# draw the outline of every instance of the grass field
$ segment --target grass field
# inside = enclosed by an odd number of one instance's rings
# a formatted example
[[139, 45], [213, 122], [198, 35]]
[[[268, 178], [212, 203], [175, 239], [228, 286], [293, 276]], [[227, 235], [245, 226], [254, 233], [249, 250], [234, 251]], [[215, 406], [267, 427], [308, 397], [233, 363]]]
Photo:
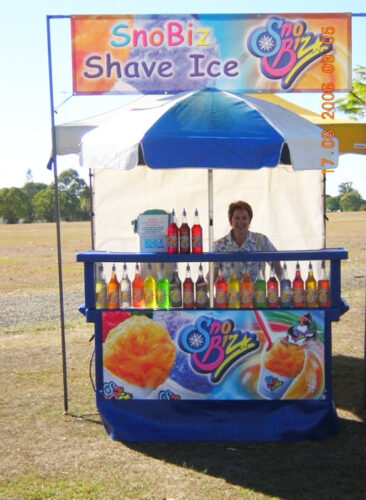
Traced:
[[[330, 213], [327, 234], [328, 247], [346, 247], [349, 251], [349, 260], [342, 264], [342, 295], [350, 303], [350, 309], [333, 328], [333, 368], [334, 396], [340, 421], [340, 435], [323, 441], [292, 443], [237, 443], [125, 444], [111, 441], [100, 422], [96, 409], [94, 394], [89, 378], [89, 363], [94, 344], [89, 341], [94, 329], [82, 319], [67, 324], [67, 362], [69, 386], [69, 415], [63, 414], [63, 394], [60, 333], [59, 323], [27, 324], [15, 329], [0, 329], [1, 418], [0, 435], [0, 498], [9, 499], [187, 499], [191, 500], [231, 499], [349, 499], [366, 499], [366, 433], [363, 385], [364, 378], [365, 244], [366, 213]], [[1, 295], [15, 299], [37, 293], [42, 297], [58, 290], [55, 226], [51, 224], [9, 226], [0, 224], [0, 247]], [[62, 227], [65, 291], [83, 288], [83, 268], [75, 260], [75, 253], [90, 248], [90, 226], [86, 223], [63, 223]]]

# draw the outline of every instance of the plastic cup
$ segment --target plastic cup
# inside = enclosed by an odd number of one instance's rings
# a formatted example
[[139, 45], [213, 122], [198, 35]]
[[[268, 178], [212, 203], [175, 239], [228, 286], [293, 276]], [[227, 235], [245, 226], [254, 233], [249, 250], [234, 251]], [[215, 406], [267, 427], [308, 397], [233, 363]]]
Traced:
[[261, 395], [268, 399], [281, 399], [282, 397], [290, 386], [294, 379], [282, 376], [275, 373], [263, 366], [261, 370], [261, 374], [259, 384], [259, 391]]

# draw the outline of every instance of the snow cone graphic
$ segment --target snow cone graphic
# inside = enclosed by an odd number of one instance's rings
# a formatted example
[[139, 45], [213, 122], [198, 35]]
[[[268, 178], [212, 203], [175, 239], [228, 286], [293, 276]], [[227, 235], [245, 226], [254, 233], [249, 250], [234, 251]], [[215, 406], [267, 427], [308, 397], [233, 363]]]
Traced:
[[255, 311], [255, 315], [258, 323], [268, 341], [267, 349], [263, 353], [261, 370], [258, 389], [260, 394], [268, 399], [281, 399], [296, 377], [300, 374], [304, 367], [305, 359], [305, 352], [303, 347], [295, 344], [290, 344], [286, 337], [273, 343], [269, 333], [269, 328], [263, 316], [259, 311]]
[[103, 353], [104, 375], [105, 381], [112, 381], [123, 387], [125, 392], [131, 393], [134, 398], [145, 398], [168, 378], [176, 360], [176, 348], [164, 326], [142, 315], [134, 315], [124, 321], [111, 330], [103, 346]]
[[265, 352], [263, 358], [263, 362], [259, 384], [259, 392], [268, 399], [280, 399], [285, 393], [293, 381], [301, 372], [304, 366], [305, 358], [305, 354], [304, 349], [300, 346], [283, 342], [279, 340], [272, 345], [270, 349]]

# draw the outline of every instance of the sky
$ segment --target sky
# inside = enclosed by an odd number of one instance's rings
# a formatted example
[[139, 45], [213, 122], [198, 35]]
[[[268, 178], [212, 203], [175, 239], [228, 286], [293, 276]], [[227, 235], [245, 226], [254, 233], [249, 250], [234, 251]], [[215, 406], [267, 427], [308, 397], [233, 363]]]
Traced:
[[[341, 12], [366, 13], [365, 0], [335, 0], [324, 4], [318, 0], [310, 0], [306, 2], [258, 0], [254, 2], [231, 0], [220, 2], [213, 0], [188, 0], [184, 2], [156, 0], [136, 0], [130, 3], [119, 0], [98, 1], [93, 0], [14, 0], [2, 3], [2, 14], [0, 20], [0, 36], [2, 49], [0, 72], [0, 152], [1, 156], [0, 177], [0, 187], [22, 187], [26, 181], [26, 171], [31, 169], [34, 181], [48, 184], [53, 181], [53, 173], [46, 168], [51, 150], [51, 121], [49, 71], [47, 48], [47, 15], [99, 14], [216, 13], [287, 13]], [[116, 108], [133, 100], [137, 96], [72, 96], [71, 65], [71, 39], [68, 19], [51, 19], [52, 71], [56, 124], [81, 119]], [[327, 174], [327, 194], [338, 195], [338, 187], [341, 182], [351, 182], [366, 200], [366, 155], [342, 155], [337, 169]], [[352, 65], [366, 65], [366, 17], [352, 17]], [[290, 95], [281, 93], [282, 97], [317, 113], [321, 108], [321, 94], [294, 93]], [[70, 168], [78, 169], [80, 175], [87, 180], [87, 173], [80, 167], [76, 155], [58, 158], [58, 172]], [[342, 114], [337, 111], [337, 118], [343, 118]]]

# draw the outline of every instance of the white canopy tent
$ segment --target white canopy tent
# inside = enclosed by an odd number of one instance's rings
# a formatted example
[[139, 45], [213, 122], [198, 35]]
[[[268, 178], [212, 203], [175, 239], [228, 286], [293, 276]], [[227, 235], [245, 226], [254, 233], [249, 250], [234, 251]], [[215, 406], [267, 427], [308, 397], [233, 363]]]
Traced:
[[[209, 228], [207, 170], [200, 168], [174, 168], [170, 170], [152, 169], [146, 166], [138, 166], [139, 144], [145, 133], [160, 116], [188, 94], [175, 96], [145, 96], [117, 110], [89, 119], [56, 126], [57, 154], [82, 153], [82, 164], [94, 170], [93, 205], [95, 215], [94, 238], [96, 250], [123, 251], [138, 251], [139, 242], [130, 222], [139, 214], [148, 209], [158, 208], [170, 212], [174, 207], [179, 219], [183, 207], [187, 209], [189, 222], [193, 224], [193, 211], [198, 208], [203, 228]], [[261, 107], [272, 113], [275, 127], [286, 125], [290, 137], [286, 137], [287, 143], [292, 144], [291, 157], [296, 159], [299, 171], [295, 171], [291, 165], [281, 165], [276, 168], [262, 168], [258, 170], [214, 169], [212, 190], [214, 222], [214, 239], [225, 235], [230, 229], [226, 209], [231, 201], [242, 199], [252, 204], [254, 214], [251, 229], [266, 234], [278, 249], [318, 249], [323, 247], [325, 236], [323, 201], [323, 176], [320, 170], [319, 156], [330, 152], [315, 150], [315, 138], [321, 144], [321, 129], [279, 106], [261, 100]], [[206, 230], [204, 245], [204, 251], [209, 249], [208, 234]], [[319, 170], [304, 170], [315, 165]], [[289, 115], [293, 121], [287, 124]]]

